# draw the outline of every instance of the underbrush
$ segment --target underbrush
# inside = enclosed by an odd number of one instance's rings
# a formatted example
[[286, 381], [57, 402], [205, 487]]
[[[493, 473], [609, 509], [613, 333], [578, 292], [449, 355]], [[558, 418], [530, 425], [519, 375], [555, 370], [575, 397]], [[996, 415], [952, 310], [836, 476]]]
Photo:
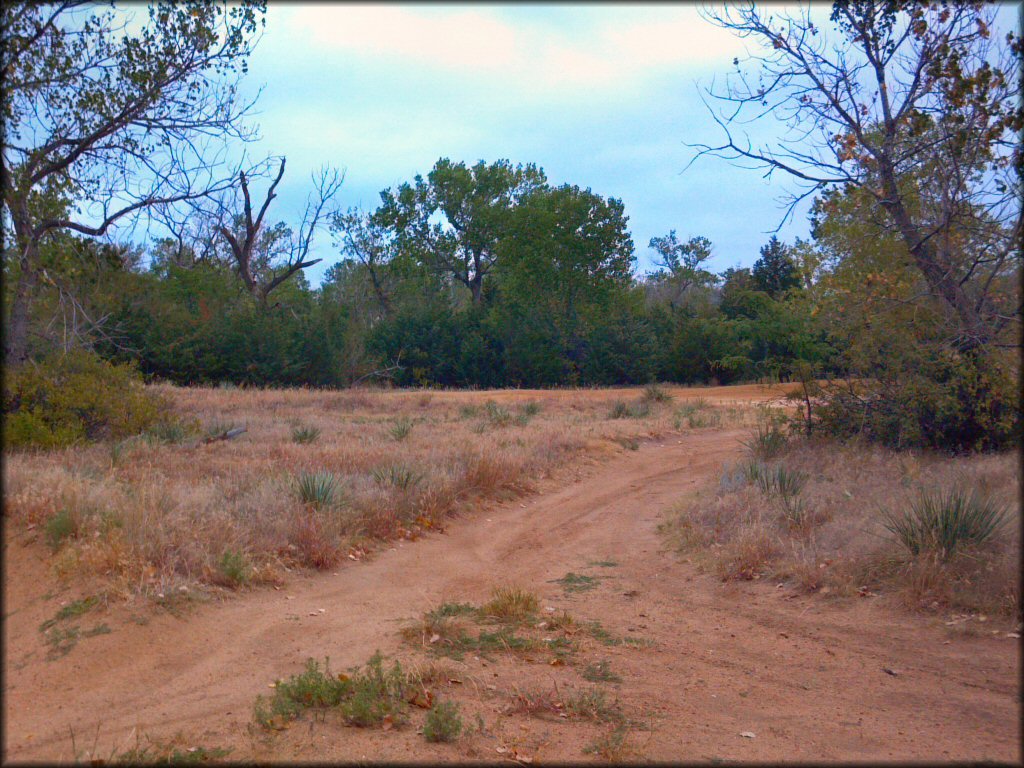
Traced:
[[[674, 429], [674, 415], [663, 389], [651, 389], [646, 419], [606, 420], [615, 395], [521, 400], [496, 393], [441, 393], [426, 400], [416, 392], [281, 390], [234, 388], [179, 388], [157, 384], [143, 391], [160, 405], [159, 418], [138, 435], [121, 440], [122, 431], [96, 432], [101, 440], [64, 449], [8, 452], [4, 464], [5, 514], [51, 550], [54, 570], [64, 580], [99, 577], [111, 596], [146, 595], [161, 603], [206, 591], [278, 584], [295, 568], [332, 569], [347, 561], [362, 559], [385, 542], [443, 529], [451, 517], [485, 502], [519, 497], [585, 450], [630, 443]], [[728, 423], [744, 423], [748, 408], [718, 409], [702, 401], [692, 414], [720, 413]]]
[[912, 609], [928, 611], [966, 611], [1020, 622], [1020, 536], [1018, 456], [1009, 454], [954, 457], [925, 453], [898, 452], [881, 447], [796, 439], [764, 426], [747, 443], [747, 457], [724, 467], [719, 483], [675, 505], [661, 530], [699, 566], [725, 580], [770, 580], [788, 583], [802, 590], [844, 596], [884, 595]]

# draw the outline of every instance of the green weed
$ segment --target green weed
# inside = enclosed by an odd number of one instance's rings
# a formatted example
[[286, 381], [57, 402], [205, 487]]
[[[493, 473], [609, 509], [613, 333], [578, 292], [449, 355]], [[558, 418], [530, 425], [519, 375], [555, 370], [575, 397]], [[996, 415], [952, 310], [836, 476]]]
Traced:
[[448, 701], [438, 703], [428, 712], [423, 730], [424, 738], [429, 742], [436, 742], [449, 743], [455, 741], [461, 733], [463, 725], [457, 705]]
[[600, 581], [600, 577], [595, 577], [569, 572], [564, 577], [551, 581], [560, 584], [566, 593], [588, 591], [596, 587]]

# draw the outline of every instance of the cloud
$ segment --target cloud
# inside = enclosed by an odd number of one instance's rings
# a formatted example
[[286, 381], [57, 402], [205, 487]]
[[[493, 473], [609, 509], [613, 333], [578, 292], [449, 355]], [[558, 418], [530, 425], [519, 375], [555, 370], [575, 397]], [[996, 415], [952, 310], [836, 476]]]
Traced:
[[548, 94], [572, 89], [599, 92], [636, 86], [638, 78], [687, 65], [705, 64], [717, 68], [742, 51], [742, 41], [702, 20], [694, 7], [642, 7], [638, 8], [578, 7], [568, 16], [563, 9], [544, 7], [463, 9], [459, 8], [349, 5], [297, 6], [280, 7], [275, 23], [286, 26], [290, 38], [304, 41], [304, 56], [389, 58], [410, 68], [425, 68], [471, 79], [484, 79], [520, 95]]

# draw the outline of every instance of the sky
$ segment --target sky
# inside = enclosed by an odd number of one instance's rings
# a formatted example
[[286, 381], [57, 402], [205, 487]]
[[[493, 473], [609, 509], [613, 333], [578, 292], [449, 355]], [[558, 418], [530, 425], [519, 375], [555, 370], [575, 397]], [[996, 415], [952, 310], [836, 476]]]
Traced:
[[[624, 201], [641, 273], [653, 268], [649, 240], [675, 229], [682, 240], [700, 234], [713, 242], [712, 270], [751, 265], [775, 228], [785, 242], [808, 236], [807, 203], [798, 208], [791, 222], [784, 223], [784, 194], [795, 186], [780, 176], [765, 181], [759, 171], [735, 167], [725, 160], [705, 156], [683, 172], [695, 153], [686, 143], [717, 143], [722, 137], [701, 99], [701, 92], [731, 69], [734, 56], [744, 57], [747, 43], [702, 19], [696, 5], [418, 4], [295, 4], [270, 1], [263, 35], [252, 57], [242, 91], [251, 95], [262, 86], [254, 117], [262, 139], [248, 149], [253, 156], [286, 155], [289, 163], [270, 217], [298, 224], [311, 186], [310, 174], [325, 164], [344, 170], [346, 179], [337, 199], [341, 207], [377, 208], [380, 191], [427, 174], [441, 156], [470, 164], [501, 159], [541, 166], [552, 184], [573, 184]], [[323, 262], [305, 273], [315, 285], [340, 257], [325, 229], [313, 249]], [[771, 138], [772, 125], [753, 125], [754, 137]]]
[[[729, 70], [733, 58], [744, 53], [743, 41], [701, 19], [694, 5], [443, 5], [295, 4], [269, 2], [265, 31], [251, 59], [243, 90], [251, 95], [262, 85], [254, 116], [262, 139], [248, 150], [253, 156], [286, 155], [289, 163], [271, 214], [274, 219], [298, 223], [312, 185], [310, 174], [325, 164], [345, 170], [345, 181], [337, 199], [341, 207], [377, 208], [380, 191], [428, 173], [441, 156], [470, 164], [500, 160], [540, 165], [553, 185], [569, 183], [624, 202], [641, 272], [652, 268], [649, 240], [673, 230], [683, 239], [702, 234], [715, 244], [712, 269], [751, 265], [783, 215], [778, 199], [786, 190], [777, 180], [768, 185], [757, 171], [737, 169], [725, 161], [705, 157], [683, 173], [694, 152], [686, 143], [720, 138], [698, 91]], [[306, 272], [315, 285], [340, 257], [325, 229], [313, 249], [324, 261]], [[805, 212], [779, 232], [786, 241], [809, 234]]]

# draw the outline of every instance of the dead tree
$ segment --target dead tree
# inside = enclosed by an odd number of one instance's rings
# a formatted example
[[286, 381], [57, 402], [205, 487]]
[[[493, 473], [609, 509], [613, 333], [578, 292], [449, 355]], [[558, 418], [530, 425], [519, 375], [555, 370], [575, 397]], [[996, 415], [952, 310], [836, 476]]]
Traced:
[[325, 209], [337, 194], [345, 177], [335, 169], [323, 168], [313, 177], [314, 193], [310, 195], [297, 235], [281, 223], [269, 231], [265, 226], [265, 218], [271, 203], [276, 197], [276, 190], [285, 172], [286, 159], [282, 157], [279, 168], [255, 217], [248, 178], [244, 172], [239, 173], [239, 187], [242, 197], [242, 214], [234, 216], [234, 227], [230, 228], [222, 222], [216, 228], [228, 243], [239, 275], [246, 289], [264, 306], [270, 293], [299, 271], [319, 263], [322, 259], [308, 257], [314, 235], [326, 216]]

